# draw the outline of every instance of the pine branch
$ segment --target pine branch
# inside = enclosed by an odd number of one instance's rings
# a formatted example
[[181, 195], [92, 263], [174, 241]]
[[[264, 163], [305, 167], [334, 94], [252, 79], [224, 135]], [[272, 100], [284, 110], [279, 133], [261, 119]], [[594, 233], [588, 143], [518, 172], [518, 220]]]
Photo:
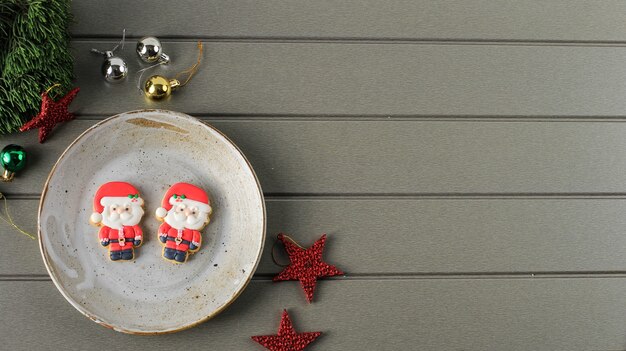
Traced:
[[72, 19], [69, 0], [1, 0], [0, 5], [0, 135], [17, 131], [24, 121], [37, 114], [41, 103], [41, 93], [51, 86], [57, 83], [61, 84], [60, 94], [64, 94], [71, 89], [73, 74], [73, 59], [69, 51], [69, 36], [68, 27]]

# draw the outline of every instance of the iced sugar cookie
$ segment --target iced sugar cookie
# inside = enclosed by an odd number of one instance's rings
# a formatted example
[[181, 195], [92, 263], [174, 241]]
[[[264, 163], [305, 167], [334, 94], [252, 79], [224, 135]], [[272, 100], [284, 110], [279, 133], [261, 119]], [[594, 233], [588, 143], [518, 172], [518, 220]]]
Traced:
[[202, 238], [201, 231], [210, 221], [209, 217], [212, 211], [209, 198], [206, 192], [200, 188], [194, 185], [186, 183], [178, 183], [171, 186], [167, 191], [162, 201], [162, 206], [156, 210], [156, 216], [158, 220], [163, 222], [158, 231], [158, 235], [160, 242], [164, 245], [162, 254], [164, 258], [174, 263], [181, 263], [186, 262], [190, 253], [193, 253], [200, 249]]
[[144, 213], [143, 206], [143, 200], [139, 195], [138, 190], [132, 185], [128, 183], [115, 181], [106, 183], [100, 186], [95, 195], [93, 203], [93, 212], [90, 217], [90, 224], [101, 227], [98, 236], [101, 244], [109, 249], [110, 259], [114, 261], [123, 260], [132, 260], [134, 257], [134, 248], [139, 247], [142, 242], [142, 231], [139, 224]]

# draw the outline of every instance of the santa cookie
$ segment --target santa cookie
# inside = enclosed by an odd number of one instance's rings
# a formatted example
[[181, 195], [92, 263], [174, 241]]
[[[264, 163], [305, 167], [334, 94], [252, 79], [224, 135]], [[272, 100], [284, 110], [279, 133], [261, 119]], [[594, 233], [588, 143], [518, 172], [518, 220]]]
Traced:
[[194, 185], [186, 183], [178, 183], [171, 186], [166, 193], [162, 201], [162, 206], [156, 210], [156, 216], [158, 220], [163, 222], [158, 231], [158, 236], [160, 241], [164, 246], [162, 254], [164, 258], [174, 263], [181, 263], [186, 262], [190, 253], [194, 253], [200, 248], [202, 240], [202, 236], [200, 232], [209, 222], [209, 217], [212, 211], [209, 198], [205, 191]]
[[134, 186], [125, 182], [110, 182], [102, 185], [97, 191], [94, 198], [93, 207], [94, 211], [90, 218], [90, 223], [101, 228], [98, 235], [101, 245], [109, 248], [110, 259], [114, 261], [123, 260], [130, 260], [134, 259], [134, 248], [139, 247], [142, 242], [142, 230], [138, 225], [144, 213], [143, 206], [143, 200]]

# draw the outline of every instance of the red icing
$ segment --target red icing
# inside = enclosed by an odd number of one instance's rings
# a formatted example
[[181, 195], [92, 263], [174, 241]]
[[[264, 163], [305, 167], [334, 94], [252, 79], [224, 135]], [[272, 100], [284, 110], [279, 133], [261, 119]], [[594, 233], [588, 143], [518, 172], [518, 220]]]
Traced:
[[[109, 251], [117, 251], [131, 249], [138, 246], [133, 245], [134, 240], [142, 240], [142, 232], [141, 228], [137, 225], [133, 226], [125, 226], [122, 228], [124, 235], [125, 242], [123, 247], [119, 242], [110, 242], [109, 247]], [[110, 228], [106, 226], [102, 226], [99, 232], [99, 238], [101, 242], [106, 239], [111, 240], [119, 240], [119, 230]]]
[[[197, 251], [201, 243], [201, 233], [197, 230], [193, 230], [184, 228], [181, 232], [180, 238], [183, 240], [196, 243], [197, 248], [193, 250], [189, 250], [189, 245], [185, 242], [181, 242], [177, 245], [175, 241], [167, 240], [165, 244], [165, 247], [182, 251], [188, 251], [192, 252]], [[168, 238], [177, 238], [179, 232], [176, 228], [172, 228], [169, 224], [163, 223], [159, 229], [159, 235], [166, 234]]]
[[[99, 201], [104, 197], [126, 197], [130, 195], [138, 195], [137, 189], [129, 183], [125, 182], [114, 181], [116, 182], [109, 182], [102, 185], [100, 187], [96, 192], [94, 199], [93, 209], [95, 212], [102, 213], [103, 209], [103, 205]], [[137, 202], [137, 198], [133, 198], [132, 202]]]
[[[202, 189], [194, 185], [187, 183], [176, 183], [169, 188], [164, 197], [160, 206], [164, 208], [168, 211], [170, 210], [172, 206], [169, 200], [175, 195], [179, 196], [183, 195], [187, 198], [203, 203], [205, 203], [210, 206], [210, 201], [208, 196], [206, 192]], [[182, 202], [182, 199], [179, 198], [176, 202]]]

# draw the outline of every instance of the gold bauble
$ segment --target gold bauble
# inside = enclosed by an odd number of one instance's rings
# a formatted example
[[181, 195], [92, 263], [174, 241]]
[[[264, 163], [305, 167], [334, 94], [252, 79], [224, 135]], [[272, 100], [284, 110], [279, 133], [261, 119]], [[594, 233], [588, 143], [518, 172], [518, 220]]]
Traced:
[[175, 79], [170, 80], [162, 76], [158, 75], [154, 75], [147, 80], [144, 86], [144, 92], [147, 97], [153, 99], [157, 100], [169, 97], [172, 91], [173, 90], [180, 86], [180, 82]]

